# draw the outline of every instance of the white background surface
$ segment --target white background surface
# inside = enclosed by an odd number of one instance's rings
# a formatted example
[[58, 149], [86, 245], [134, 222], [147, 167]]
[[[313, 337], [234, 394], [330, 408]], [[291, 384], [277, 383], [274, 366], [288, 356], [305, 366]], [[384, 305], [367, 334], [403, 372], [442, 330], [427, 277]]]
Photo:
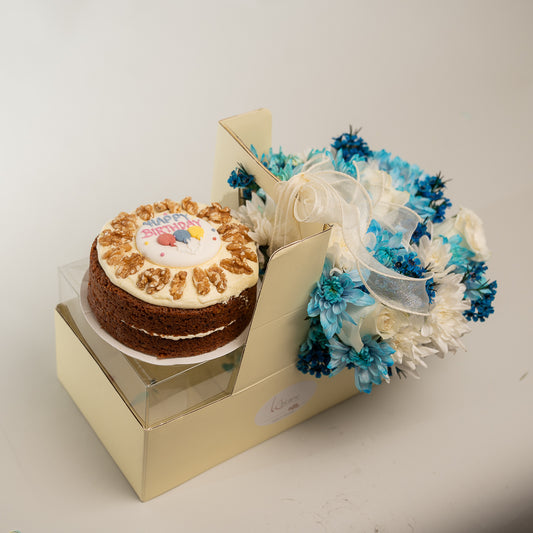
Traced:
[[[0, 168], [2, 216], [1, 296], [2, 362], [0, 397], [0, 532], [179, 531], [427, 532], [530, 531], [533, 527], [533, 370], [531, 360], [531, 250], [533, 42], [533, 10], [530, 2], [245, 2], [69, 1], [0, 2]], [[269, 107], [274, 114], [274, 145], [293, 151], [326, 144], [352, 124], [359, 127], [372, 148], [385, 148], [430, 171], [441, 170], [450, 181], [448, 192], [454, 204], [472, 208], [484, 218], [493, 256], [489, 269], [500, 285], [495, 316], [465, 339], [469, 350], [446, 360], [432, 359], [421, 380], [394, 381], [366, 396], [360, 395], [223, 464], [148, 503], [142, 504], [55, 377], [52, 311], [57, 301], [56, 267], [88, 255], [89, 245], [105, 219], [149, 201], [189, 194], [202, 201], [209, 198], [217, 120], [258, 107]]]

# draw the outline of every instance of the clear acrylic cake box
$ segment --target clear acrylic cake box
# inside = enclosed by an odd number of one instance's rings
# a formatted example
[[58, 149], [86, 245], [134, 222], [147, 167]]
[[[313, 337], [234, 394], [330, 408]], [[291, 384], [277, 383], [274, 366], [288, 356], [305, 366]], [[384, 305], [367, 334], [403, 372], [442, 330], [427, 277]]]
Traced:
[[[209, 361], [187, 365], [159, 366], [132, 358], [100, 338], [86, 320], [80, 300], [80, 290], [89, 260], [80, 261], [60, 268], [60, 301], [55, 312], [57, 376], [143, 502], [180, 484], [219, 463], [354, 395], [353, 375], [348, 370], [332, 378], [317, 379], [299, 372], [296, 367], [298, 349], [307, 332], [306, 309], [310, 290], [321, 274], [330, 230], [302, 225], [302, 239], [277, 251], [269, 261], [246, 342], [243, 346], [226, 355]], [[252, 143], [260, 153], [268, 151], [271, 144], [271, 114], [263, 109], [220, 121], [218, 128], [212, 200], [237, 208], [239, 195], [227, 185], [227, 178], [238, 164], [243, 164], [269, 194], [275, 195], [275, 179], [251, 153], [249, 147]]]

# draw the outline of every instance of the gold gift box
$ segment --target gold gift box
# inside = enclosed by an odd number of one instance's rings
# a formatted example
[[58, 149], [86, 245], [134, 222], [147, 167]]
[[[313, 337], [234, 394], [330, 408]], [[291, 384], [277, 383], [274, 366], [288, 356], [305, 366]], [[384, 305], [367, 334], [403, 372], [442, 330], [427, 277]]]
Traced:
[[[317, 379], [302, 374], [296, 368], [298, 349], [307, 332], [306, 309], [310, 291], [321, 274], [329, 238], [329, 229], [308, 225], [301, 225], [302, 239], [278, 250], [270, 258], [245, 346], [217, 359], [190, 365], [158, 366], [131, 358], [102, 340], [87, 323], [79, 299], [81, 282], [88, 265], [85, 260], [60, 268], [61, 300], [55, 311], [57, 376], [143, 502], [183, 483], [192, 477], [354, 395], [356, 391], [352, 372], [344, 371], [332, 378]], [[227, 185], [227, 177], [240, 162], [254, 176], [259, 185], [275, 198], [277, 180], [254, 156], [248, 147], [253, 144], [261, 154], [271, 147], [271, 113], [262, 109], [220, 121], [218, 127], [212, 200], [236, 208], [238, 204], [238, 193]]]

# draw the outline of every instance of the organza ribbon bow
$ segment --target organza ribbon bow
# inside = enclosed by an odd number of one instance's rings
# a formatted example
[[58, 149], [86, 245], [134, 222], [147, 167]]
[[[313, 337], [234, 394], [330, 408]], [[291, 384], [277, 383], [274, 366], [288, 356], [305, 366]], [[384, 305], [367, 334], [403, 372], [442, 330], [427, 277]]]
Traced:
[[382, 182], [368, 191], [358, 178], [336, 171], [329, 157], [319, 154], [308, 161], [297, 175], [277, 184], [276, 210], [270, 252], [301, 238], [299, 223], [337, 224], [341, 229], [345, 244], [353, 256], [362, 281], [373, 296], [383, 304], [394, 309], [420, 315], [428, 315], [429, 299], [426, 290], [426, 281], [432, 277], [413, 278], [398, 273], [379, 262], [367, 249], [364, 243], [370, 223], [374, 219], [393, 234], [401, 232], [403, 245], [409, 250], [411, 237], [421, 219], [413, 210], [398, 204], [387, 203], [382, 200], [385, 183], [385, 174], [381, 172]]

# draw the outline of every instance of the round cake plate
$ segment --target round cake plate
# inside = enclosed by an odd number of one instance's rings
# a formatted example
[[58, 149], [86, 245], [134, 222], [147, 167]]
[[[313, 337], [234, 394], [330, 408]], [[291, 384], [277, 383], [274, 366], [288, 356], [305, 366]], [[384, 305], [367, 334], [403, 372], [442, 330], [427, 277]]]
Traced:
[[210, 352], [187, 357], [175, 357], [159, 358], [154, 355], [149, 355], [132, 349], [124, 345], [114, 338], [102, 328], [93, 313], [89, 305], [87, 298], [89, 270], [87, 270], [81, 284], [80, 295], [80, 302], [82, 311], [89, 325], [100, 338], [110, 345], [128, 356], [154, 365], [163, 366], [188, 365], [212, 360], [223, 356], [241, 347], [246, 341], [249, 331], [250, 325], [235, 339], [227, 344]]

